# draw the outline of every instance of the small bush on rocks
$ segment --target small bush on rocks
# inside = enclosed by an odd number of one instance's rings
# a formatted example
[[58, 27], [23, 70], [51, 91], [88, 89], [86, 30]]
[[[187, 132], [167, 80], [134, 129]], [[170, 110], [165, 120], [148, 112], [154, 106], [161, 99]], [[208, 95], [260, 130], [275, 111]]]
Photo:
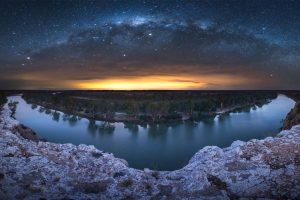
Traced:
[[154, 171], [153, 173], [152, 171], [152, 176], [157, 179], [159, 179], [159, 172], [158, 171]]
[[102, 153], [92, 152], [92, 156], [96, 158], [98, 158], [104, 155]]
[[120, 177], [125, 175], [125, 173], [123, 172], [117, 172], [112, 176], [115, 178]]
[[121, 184], [118, 184], [122, 187], [129, 187], [133, 184], [133, 180], [130, 178], [127, 179], [119, 183]]

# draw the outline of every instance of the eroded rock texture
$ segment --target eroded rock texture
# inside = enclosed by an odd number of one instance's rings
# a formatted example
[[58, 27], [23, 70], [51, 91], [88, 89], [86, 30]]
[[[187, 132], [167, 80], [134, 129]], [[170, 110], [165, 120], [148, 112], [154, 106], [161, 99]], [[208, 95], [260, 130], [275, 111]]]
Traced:
[[102, 152], [94, 147], [85, 145], [59, 144], [38, 141], [32, 134], [25, 139], [19, 131], [25, 131], [15, 127], [19, 123], [10, 117], [8, 109], [4, 109], [0, 119], [0, 199], [237, 199], [242, 197], [251, 198], [260, 198], [281, 199], [285, 198], [300, 199], [300, 125], [294, 126], [291, 130], [283, 131], [274, 138], [269, 137], [263, 140], [252, 140], [248, 142], [235, 141], [230, 147], [223, 149], [213, 146], [208, 146], [198, 151], [184, 168], [169, 172], [160, 172], [147, 169], [141, 170], [130, 168], [125, 160], [116, 158], [111, 154]]

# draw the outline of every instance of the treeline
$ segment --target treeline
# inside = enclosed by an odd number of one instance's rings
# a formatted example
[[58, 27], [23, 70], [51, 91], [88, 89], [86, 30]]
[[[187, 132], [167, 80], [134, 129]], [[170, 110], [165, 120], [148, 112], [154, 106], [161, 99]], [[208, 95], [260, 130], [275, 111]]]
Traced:
[[67, 91], [63, 92], [35, 91], [28, 91], [24, 93], [23, 98], [29, 103], [38, 104], [48, 108], [63, 111], [70, 114], [75, 114], [95, 119], [113, 121], [149, 121], [176, 120], [184, 118], [189, 119], [198, 117], [201, 115], [208, 115], [213, 114], [218, 110], [234, 108], [240, 106], [261, 105], [278, 96], [275, 92], [235, 91], [220, 91], [216, 92], [190, 91]]
[[300, 101], [300, 90], [292, 90], [288, 91], [280, 91], [280, 93], [284, 94], [290, 98], [297, 102]]
[[7, 98], [5, 93], [1, 91], [0, 92], [0, 106], [1, 106], [7, 102]]
[[45, 91], [41, 90], [41, 91], [35, 90], [37, 91], [19, 91], [19, 93], [35, 95], [51, 95], [55, 94], [56, 96], [65, 97], [76, 97], [90, 99], [120, 100], [124, 101], [125, 100], [136, 100], [163, 101], [172, 100], [170, 101], [179, 100], [188, 100], [197, 99], [210, 97], [215, 98], [224, 98], [229, 99], [226, 97], [231, 97], [236, 96], [234, 97], [257, 96], [267, 96], [271, 95], [273, 96], [277, 94], [275, 91], [162, 91], [164, 90], [159, 91], [153, 90], [155, 91], [111, 91], [107, 90], [93, 91], [95, 90], [90, 91], [86, 90], [56, 91]]

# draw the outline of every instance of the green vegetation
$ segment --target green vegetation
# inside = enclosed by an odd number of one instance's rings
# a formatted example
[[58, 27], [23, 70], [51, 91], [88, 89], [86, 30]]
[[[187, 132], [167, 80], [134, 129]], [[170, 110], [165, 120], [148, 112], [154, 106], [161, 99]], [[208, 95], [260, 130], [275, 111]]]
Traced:
[[295, 106], [289, 113], [287, 117], [288, 120], [291, 120], [295, 118], [295, 116], [300, 114], [300, 101], [298, 101], [295, 105]]
[[14, 101], [10, 101], [8, 104], [8, 106], [11, 111], [11, 115], [10, 116], [14, 118], [15, 118], [15, 114], [17, 106], [17, 104], [20, 102]]
[[157, 179], [159, 179], [160, 175], [158, 171], [153, 171], [152, 174], [153, 177]]
[[289, 112], [285, 120], [284, 119], [284, 124], [283, 129], [289, 129], [293, 126], [299, 124], [300, 124], [300, 101], [298, 101], [295, 105], [293, 109]]
[[0, 91], [0, 106], [1, 106], [7, 102], [7, 99], [5, 93]]
[[133, 184], [133, 180], [131, 178], [127, 178], [129, 179], [124, 180], [118, 184], [120, 185], [118, 186], [125, 187], [129, 187]]
[[[69, 114], [87, 117], [93, 119], [108, 121], [129, 121], [150, 122], [171, 121], [185, 119], [191, 119], [196, 120], [200, 118], [204, 115], [214, 115], [216, 111], [231, 110], [242, 107], [256, 105], [261, 106], [277, 96], [276, 92], [234, 91], [181, 91], [93, 91], [66, 91], [62, 92], [36, 91], [28, 91], [24, 93], [23, 98], [29, 103], [40, 105], [44, 107], [62, 111]], [[42, 113], [45, 108], [41, 108]]]
[[294, 115], [300, 114], [300, 101], [298, 101], [295, 105], [294, 109], [292, 110]]

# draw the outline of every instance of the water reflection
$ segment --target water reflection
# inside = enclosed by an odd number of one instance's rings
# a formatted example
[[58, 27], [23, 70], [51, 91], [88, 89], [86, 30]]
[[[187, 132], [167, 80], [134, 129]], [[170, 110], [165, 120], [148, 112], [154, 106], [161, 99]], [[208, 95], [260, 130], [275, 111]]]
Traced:
[[52, 119], [57, 122], [59, 122], [60, 118], [60, 113], [56, 111], [54, 111], [52, 115]]
[[75, 124], [76, 124], [78, 120], [77, 116], [73, 115], [72, 115], [70, 116], [69, 116], [67, 120], [68, 120], [70, 126], [75, 126]]
[[99, 126], [98, 127], [99, 133], [102, 134], [111, 134], [113, 133], [115, 129], [115, 125], [113, 123], [107, 122], [101, 122]]
[[63, 121], [67, 121], [69, 117], [69, 115], [67, 114], [63, 114], [63, 118], [62, 116]]
[[168, 139], [168, 134], [166, 134], [168, 131], [168, 126], [164, 125], [166, 124], [158, 123], [159, 124], [155, 123], [151, 123], [150, 125], [149, 123], [148, 132], [148, 138], [153, 139], [157, 139], [162, 143], [160, 144], [165, 144], [167, 139]]
[[233, 112], [214, 116], [201, 116], [195, 121], [188, 121], [156, 123], [113, 123], [90, 120], [73, 115], [66, 114], [61, 112], [47, 109], [41, 106], [26, 103], [20, 96], [9, 97], [9, 102], [19, 101], [15, 114], [16, 119], [25, 125], [31, 128], [41, 136], [51, 142], [82, 144], [80, 143], [91, 144], [102, 150], [114, 153], [115, 156], [123, 158], [127, 160], [131, 166], [142, 169], [146, 167], [148, 168], [164, 170], [172, 170], [177, 169], [186, 164], [193, 154], [203, 147], [209, 145], [216, 145], [220, 147], [224, 147], [229, 146], [234, 140], [242, 140], [246, 141], [254, 138], [259, 139], [276, 134], [281, 126], [282, 120], [293, 106], [295, 102], [280, 94], [275, 100], [263, 105], [250, 106], [246, 108], [237, 109]]
[[[139, 126], [137, 124], [128, 122], [125, 122], [124, 124], [124, 128], [129, 130], [132, 134], [137, 134], [139, 130]], [[146, 126], [147, 128], [147, 125]]]
[[50, 109], [46, 109], [45, 112], [45, 114], [50, 115], [51, 114], [51, 110]]
[[36, 104], [32, 104], [31, 108], [34, 110], [35, 109], [38, 107]]
[[40, 106], [39, 111], [41, 113], [45, 112], [46, 109], [44, 107]]
[[89, 120], [88, 127], [88, 131], [91, 135], [95, 136], [96, 132], [97, 132], [98, 126], [96, 124], [95, 120]]

